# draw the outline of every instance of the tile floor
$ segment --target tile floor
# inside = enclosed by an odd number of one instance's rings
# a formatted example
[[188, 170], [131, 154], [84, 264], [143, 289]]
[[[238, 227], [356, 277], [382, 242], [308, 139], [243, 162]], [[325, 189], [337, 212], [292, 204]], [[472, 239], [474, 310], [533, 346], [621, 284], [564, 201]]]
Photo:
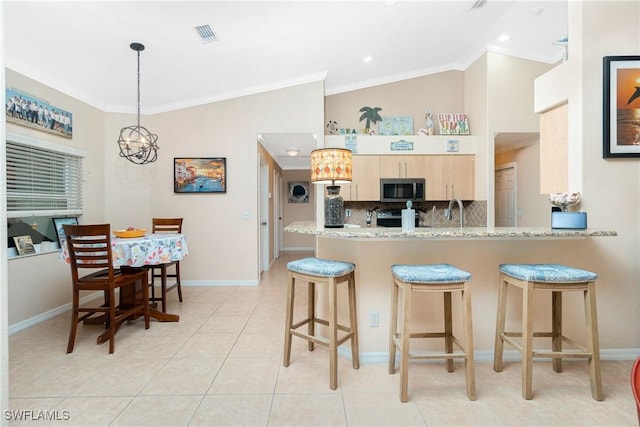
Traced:
[[265, 273], [259, 287], [184, 287], [184, 303], [179, 303], [175, 292], [171, 292], [168, 311], [181, 315], [179, 323], [152, 323], [149, 331], [139, 322], [123, 326], [116, 337], [116, 352], [109, 356], [107, 345], [96, 346], [95, 338], [99, 331], [96, 326], [80, 326], [74, 353], [65, 355], [70, 315], [65, 314], [10, 336], [10, 409], [30, 411], [32, 418], [46, 414], [69, 419], [56, 421], [10, 420], [9, 425], [128, 426], [275, 426], [294, 425], [319, 426], [638, 426], [636, 411], [629, 384], [632, 361], [603, 361], [602, 366], [605, 400], [598, 403], [591, 398], [585, 361], [566, 362], [563, 374], [553, 374], [547, 362], [537, 362], [534, 371], [534, 400], [526, 401], [520, 397], [520, 371], [518, 363], [507, 363], [502, 374], [494, 373], [490, 363], [476, 363], [477, 401], [471, 402], [466, 399], [463, 368], [448, 375], [440, 363], [412, 364], [410, 370], [410, 402], [401, 405], [398, 396], [398, 375], [388, 375], [386, 364], [365, 364], [356, 372], [346, 358], [339, 359], [339, 388], [332, 392], [328, 386], [328, 362], [326, 349], [307, 352], [305, 342], [294, 337], [291, 367], [282, 368], [282, 357], [286, 272], [286, 262], [309, 255], [308, 253], [283, 253], [274, 269]]

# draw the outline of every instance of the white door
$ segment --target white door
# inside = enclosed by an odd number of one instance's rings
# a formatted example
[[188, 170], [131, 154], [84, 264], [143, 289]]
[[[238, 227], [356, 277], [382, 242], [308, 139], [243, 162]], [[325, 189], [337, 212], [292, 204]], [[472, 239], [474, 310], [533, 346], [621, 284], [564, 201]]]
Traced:
[[269, 219], [270, 215], [269, 208], [269, 168], [267, 163], [263, 156], [260, 156], [260, 171], [259, 175], [260, 201], [260, 211], [259, 215], [260, 239], [260, 273], [269, 270]]
[[516, 182], [515, 165], [510, 164], [495, 171], [495, 226], [500, 227], [516, 227]]

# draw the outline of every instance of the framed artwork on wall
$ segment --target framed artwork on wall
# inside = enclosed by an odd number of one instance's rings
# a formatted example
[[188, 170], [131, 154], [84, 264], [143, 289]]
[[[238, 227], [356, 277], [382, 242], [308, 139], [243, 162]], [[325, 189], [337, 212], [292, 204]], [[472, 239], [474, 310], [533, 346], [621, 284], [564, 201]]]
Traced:
[[227, 189], [227, 173], [226, 158], [220, 157], [182, 157], [178, 158], [174, 158], [174, 193], [226, 193]]
[[66, 239], [62, 226], [70, 224], [73, 225], [77, 225], [78, 221], [77, 217], [63, 217], [59, 218], [52, 218], [53, 223], [58, 243], [61, 248], [63, 243]]
[[289, 181], [288, 184], [288, 203], [309, 203], [309, 181]]
[[603, 58], [603, 158], [628, 157], [640, 157], [640, 56], [608, 56]]
[[52, 105], [47, 101], [13, 88], [6, 88], [6, 121], [12, 123], [38, 130], [44, 131], [50, 133], [67, 138], [72, 138], [73, 124], [72, 113]]

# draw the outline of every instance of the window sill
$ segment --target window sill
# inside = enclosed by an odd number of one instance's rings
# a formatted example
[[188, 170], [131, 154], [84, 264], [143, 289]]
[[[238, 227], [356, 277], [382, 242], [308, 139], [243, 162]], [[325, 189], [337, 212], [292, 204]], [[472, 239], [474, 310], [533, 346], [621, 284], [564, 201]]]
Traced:
[[22, 255], [18, 255], [16, 248], [8, 248], [7, 252], [8, 260], [20, 259], [53, 253], [58, 253], [60, 249], [57, 242], [51, 242], [48, 249], [42, 251], [41, 244], [35, 244], [34, 247], [36, 251], [35, 253]]

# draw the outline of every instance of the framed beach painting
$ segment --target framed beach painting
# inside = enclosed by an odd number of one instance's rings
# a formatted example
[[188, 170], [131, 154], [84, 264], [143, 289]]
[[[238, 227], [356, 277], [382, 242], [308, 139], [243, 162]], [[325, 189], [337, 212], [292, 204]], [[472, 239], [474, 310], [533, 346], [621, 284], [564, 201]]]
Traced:
[[640, 56], [608, 56], [603, 58], [603, 158], [626, 157], [640, 157]]
[[178, 158], [174, 158], [174, 193], [226, 193], [227, 187], [227, 173], [226, 158], [222, 157], [182, 157]]
[[78, 221], [77, 217], [63, 217], [59, 218], [52, 218], [53, 223], [59, 247], [62, 247], [64, 241], [66, 240], [63, 228], [62, 226], [70, 224], [73, 225], [78, 225]]

